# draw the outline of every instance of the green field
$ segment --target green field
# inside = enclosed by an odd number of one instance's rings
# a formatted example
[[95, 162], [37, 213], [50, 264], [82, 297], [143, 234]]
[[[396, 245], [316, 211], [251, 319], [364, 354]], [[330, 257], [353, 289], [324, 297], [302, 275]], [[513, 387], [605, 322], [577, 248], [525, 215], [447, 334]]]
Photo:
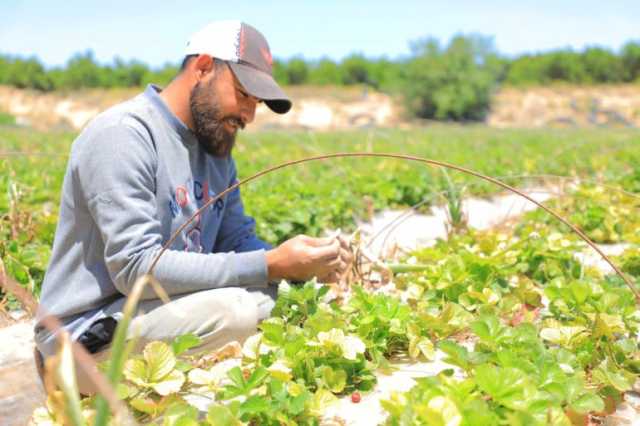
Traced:
[[[439, 125], [413, 130], [378, 130], [331, 133], [282, 132], [242, 134], [234, 151], [241, 179], [262, 169], [285, 161], [334, 152], [383, 152], [416, 155], [467, 167], [501, 179], [519, 188], [543, 180], [535, 175], [552, 174], [568, 176], [586, 176], [621, 186], [630, 191], [640, 191], [640, 131], [629, 129], [564, 130], [499, 130], [478, 126], [452, 126]], [[368, 199], [376, 210], [414, 205], [423, 201], [442, 202], [442, 192], [449, 187], [440, 170], [409, 162], [389, 159], [366, 159], [356, 158], [310, 163], [278, 171], [242, 188], [246, 210], [256, 218], [259, 236], [273, 244], [299, 233], [318, 235], [329, 228], [354, 229], [354, 218], [366, 218]], [[0, 235], [0, 253], [9, 273], [37, 294], [48, 258], [56, 223], [60, 191], [69, 149], [75, 135], [71, 133], [44, 133], [8, 126], [0, 127], [0, 216], [3, 220]], [[499, 189], [493, 185], [456, 172], [448, 172], [457, 189], [469, 194], [488, 194]]]
[[[221, 370], [216, 360], [184, 355], [184, 350], [198, 341], [194, 336], [185, 336], [172, 344], [151, 343], [142, 354], [132, 354], [124, 367], [118, 392], [138, 421], [165, 424], [317, 424], [327, 406], [340, 398], [356, 403], [374, 389], [381, 371], [389, 372], [399, 359], [428, 362], [442, 352], [451, 368], [419, 381], [408, 393], [396, 393], [381, 403], [388, 416], [386, 424], [492, 425], [496, 424], [557, 425], [584, 424], [587, 418], [601, 420], [640, 376], [640, 353], [637, 338], [640, 322], [635, 295], [621, 277], [582, 265], [573, 254], [584, 250], [586, 245], [566, 228], [540, 211], [531, 212], [514, 224], [483, 232], [457, 227], [448, 240], [416, 251], [388, 266], [395, 288], [390, 294], [370, 293], [364, 276], [351, 281], [351, 298], [326, 302], [327, 287], [282, 285], [272, 317], [259, 325], [261, 333], [247, 340], [234, 368]], [[613, 259], [636, 286], [640, 275], [640, 132], [634, 129], [548, 130], [499, 130], [478, 126], [436, 126], [407, 130], [378, 130], [331, 133], [280, 132], [243, 134], [234, 152], [241, 178], [285, 161], [334, 152], [372, 152], [416, 155], [467, 167], [521, 188], [533, 185], [556, 185], [567, 180], [549, 176], [560, 175], [581, 183], [572, 191], [548, 203], [598, 243], [630, 243], [623, 255]], [[354, 230], [356, 219], [367, 218], [371, 204], [377, 210], [456, 201], [467, 195], [489, 196], [501, 189], [466, 175], [398, 160], [352, 158], [310, 163], [275, 172], [242, 188], [246, 210], [257, 219], [259, 236], [274, 244], [298, 233], [317, 235], [328, 229]], [[55, 229], [60, 189], [73, 133], [40, 133], [7, 125], [0, 128], [0, 214], [1, 218], [0, 255], [8, 273], [38, 296]], [[63, 404], [54, 402], [37, 413], [42, 422], [65, 419]], [[194, 394], [212, 397], [205, 419], [185, 401]], [[95, 414], [93, 399], [84, 399], [82, 415], [91, 420]], [[15, 300], [8, 298], [8, 308], [17, 307]]]

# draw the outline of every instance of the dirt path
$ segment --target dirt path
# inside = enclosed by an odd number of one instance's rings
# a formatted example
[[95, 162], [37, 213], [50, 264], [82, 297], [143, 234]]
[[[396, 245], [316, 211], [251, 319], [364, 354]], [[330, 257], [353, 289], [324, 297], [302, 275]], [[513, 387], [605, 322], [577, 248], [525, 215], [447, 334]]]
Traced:
[[26, 425], [35, 407], [43, 404], [45, 399], [44, 392], [39, 379], [33, 358], [33, 320], [27, 320], [12, 324], [0, 330], [0, 374], [0, 423], [4, 426], [11, 426]]

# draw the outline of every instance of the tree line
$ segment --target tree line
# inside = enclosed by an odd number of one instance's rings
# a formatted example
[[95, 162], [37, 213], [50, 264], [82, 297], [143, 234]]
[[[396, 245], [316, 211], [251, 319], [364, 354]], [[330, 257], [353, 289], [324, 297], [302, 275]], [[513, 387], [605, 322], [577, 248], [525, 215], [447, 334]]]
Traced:
[[[445, 44], [431, 38], [411, 43], [411, 53], [407, 57], [394, 60], [383, 58], [368, 58], [360, 54], [353, 54], [338, 62], [330, 59], [306, 60], [301, 57], [274, 61], [274, 77], [282, 85], [360, 85], [403, 95], [409, 112], [416, 117], [459, 120], [481, 120], [488, 109], [492, 93], [498, 85], [542, 85], [556, 82], [590, 84], [640, 82], [640, 41], [629, 41], [617, 52], [602, 47], [590, 47], [579, 51], [563, 49], [508, 58], [497, 52], [491, 39], [480, 35], [458, 35]], [[0, 55], [0, 84], [43, 91], [96, 88], [138, 87], [151, 83], [166, 85], [178, 72], [178, 65], [170, 64], [154, 69], [139, 61], [124, 61], [118, 58], [111, 64], [99, 64], [91, 51], [74, 55], [64, 67], [46, 68], [38, 59]]]

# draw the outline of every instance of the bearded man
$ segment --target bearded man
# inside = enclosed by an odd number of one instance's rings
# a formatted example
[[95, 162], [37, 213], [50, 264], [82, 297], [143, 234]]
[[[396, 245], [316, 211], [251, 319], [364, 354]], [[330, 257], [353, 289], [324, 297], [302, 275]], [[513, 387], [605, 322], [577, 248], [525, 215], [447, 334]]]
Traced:
[[[163, 90], [152, 85], [135, 98], [115, 106], [96, 117], [74, 141], [63, 185], [59, 220], [50, 263], [45, 277], [35, 338], [39, 354], [48, 358], [56, 351], [56, 333], [43, 327], [40, 320], [47, 315], [55, 315], [74, 338], [99, 360], [105, 358], [126, 298], [138, 278], [144, 275], [170, 236], [210, 199], [237, 182], [236, 166], [231, 155], [237, 132], [253, 121], [257, 103], [264, 102], [273, 112], [285, 114], [292, 103], [273, 79], [270, 49], [264, 37], [254, 28], [237, 20], [210, 23], [189, 40], [180, 74]], [[172, 300], [164, 305], [150, 288], [146, 289], [128, 334], [136, 334], [140, 345], [153, 340], [170, 341], [180, 334], [194, 333], [202, 339], [201, 349], [215, 349], [233, 340], [241, 342], [256, 331], [258, 322], [270, 316], [278, 288], [272, 284], [282, 279], [305, 280], [314, 277], [326, 282], [335, 281], [352, 259], [341, 239], [298, 236], [273, 249], [255, 235], [255, 222], [245, 214], [238, 188], [211, 205], [184, 229], [156, 264], [154, 275]], [[81, 371], [78, 375], [80, 392], [87, 395], [95, 391]]]

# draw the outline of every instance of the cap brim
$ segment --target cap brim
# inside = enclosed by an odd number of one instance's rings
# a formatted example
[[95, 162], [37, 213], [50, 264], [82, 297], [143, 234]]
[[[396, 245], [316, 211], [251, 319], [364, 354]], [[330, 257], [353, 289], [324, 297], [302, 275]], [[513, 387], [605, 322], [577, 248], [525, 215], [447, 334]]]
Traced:
[[291, 101], [288, 97], [275, 81], [272, 76], [251, 66], [230, 61], [229, 65], [237, 78], [247, 92], [253, 96], [264, 101], [267, 106], [273, 111], [280, 114], [284, 114], [290, 110], [292, 105]]

